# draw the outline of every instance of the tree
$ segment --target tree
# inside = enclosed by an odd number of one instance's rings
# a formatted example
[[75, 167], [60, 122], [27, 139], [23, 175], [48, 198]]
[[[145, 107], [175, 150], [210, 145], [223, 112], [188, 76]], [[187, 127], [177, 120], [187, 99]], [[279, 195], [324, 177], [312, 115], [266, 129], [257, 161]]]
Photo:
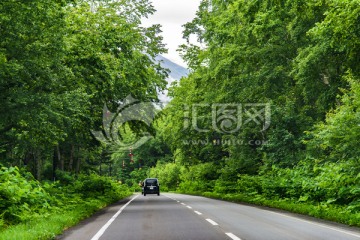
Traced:
[[[270, 166], [274, 164], [283, 167], [291, 167], [306, 156], [306, 147], [303, 140], [308, 137], [303, 133], [320, 121], [324, 120], [326, 113], [336, 105], [336, 96], [341, 93], [339, 88], [349, 88], [342, 77], [348, 68], [354, 69], [354, 76], [357, 71], [358, 31], [355, 23], [358, 18], [358, 10], [356, 1], [316, 1], [311, 3], [304, 1], [204, 1], [200, 4], [196, 19], [185, 25], [184, 37], [188, 39], [195, 34], [203, 47], [188, 44], [181, 47], [182, 54], [192, 70], [189, 76], [181, 80], [173, 90], [173, 100], [168, 110], [169, 116], [169, 143], [185, 164], [196, 164], [207, 161], [218, 162], [227, 169], [231, 169], [233, 176], [237, 173], [247, 173], [256, 174], [262, 165]], [[209, 106], [215, 104], [245, 104], [261, 103], [271, 105], [271, 125], [264, 131], [253, 121], [243, 125], [239, 131], [230, 133], [215, 131], [195, 131], [193, 121], [193, 106]], [[197, 123], [201, 130], [205, 125], [212, 126], [212, 110], [199, 107]], [[218, 146], [211, 146], [215, 134], [222, 144]], [[238, 142], [242, 144], [223, 144], [227, 142]], [[261, 144], [248, 144], [255, 141]], [[191, 127], [184, 128], [184, 123]], [[346, 16], [345, 21], [339, 20]], [[256, 109], [249, 109], [254, 113]], [[244, 118], [249, 116], [244, 113]]]
[[[1, 150], [4, 164], [19, 165], [27, 165], [39, 179], [44, 167], [51, 167], [63, 170], [80, 171], [81, 162], [90, 164], [102, 154], [98, 153], [100, 145], [91, 134], [90, 130], [101, 129], [103, 108], [106, 103], [111, 110], [115, 111], [123, 99], [130, 94], [142, 101], [157, 101], [157, 90], [165, 87], [165, 78], [167, 73], [153, 58], [166, 50], [159, 35], [160, 30], [158, 25], [147, 28], [140, 27], [140, 19], [155, 11], [147, 1], [128, 0], [120, 1], [70, 1], [50, 2], [39, 0], [26, 2], [6, 1], [0, 4], [1, 17], [0, 64], [0, 85], [2, 104], [0, 108], [0, 118]], [[135, 123], [129, 123], [135, 131], [141, 127]]]
[[359, 150], [360, 148], [358, 138], [360, 129], [359, 128], [360, 106], [360, 85], [357, 79], [350, 73], [345, 78], [352, 88], [349, 90], [343, 90], [344, 92], [340, 99], [341, 103], [338, 107], [328, 113], [325, 121], [316, 125], [314, 130], [307, 133], [312, 137], [307, 142], [310, 157], [319, 158], [324, 161], [354, 160], [358, 162]]

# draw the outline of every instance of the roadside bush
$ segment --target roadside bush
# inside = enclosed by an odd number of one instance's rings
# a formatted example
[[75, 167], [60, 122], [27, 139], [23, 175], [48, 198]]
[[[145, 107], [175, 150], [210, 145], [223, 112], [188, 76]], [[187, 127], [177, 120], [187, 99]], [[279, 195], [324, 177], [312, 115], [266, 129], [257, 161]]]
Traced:
[[260, 177], [256, 176], [243, 175], [239, 175], [239, 178], [236, 184], [237, 186], [237, 192], [243, 193], [251, 195], [255, 195], [263, 193], [262, 192], [262, 182]]
[[236, 182], [228, 181], [226, 181], [220, 178], [221, 179], [216, 180], [215, 183], [214, 188], [214, 192], [219, 193], [234, 193], [239, 192], [239, 187], [238, 187]]
[[110, 179], [96, 175], [93, 174], [89, 176], [82, 175], [78, 178], [76, 189], [77, 187], [77, 192], [81, 193], [85, 198], [103, 196], [107, 192], [111, 191], [113, 187], [113, 186]]
[[213, 163], [204, 163], [196, 165], [187, 168], [182, 168], [181, 171], [180, 178], [181, 182], [178, 189], [183, 192], [209, 192], [213, 191], [217, 179], [219, 175], [217, 170], [217, 166]]
[[148, 175], [152, 177], [156, 177], [159, 179], [160, 185], [160, 189], [163, 191], [172, 191], [176, 190], [178, 185], [180, 181], [180, 175], [181, 171], [181, 167], [175, 163], [165, 163], [167, 164], [158, 163], [155, 168], [151, 168]]
[[95, 173], [91, 175], [80, 175], [76, 180], [74, 185], [75, 193], [80, 194], [82, 199], [87, 199], [91, 198], [96, 199], [98, 198], [105, 199], [107, 203], [113, 202], [130, 193], [130, 190], [128, 186], [124, 184], [121, 184], [112, 179], [108, 177], [96, 175]]
[[[329, 162], [312, 164], [303, 162], [292, 169], [286, 168], [280, 168], [273, 166], [272, 169], [259, 175], [253, 176], [240, 174], [237, 183], [238, 192], [251, 196], [256, 195], [261, 195], [269, 199], [290, 199], [299, 202], [320, 203], [327, 204], [348, 205], [348, 209], [355, 211], [360, 209], [360, 178], [359, 169], [355, 161], [344, 161], [336, 163]], [[222, 193], [231, 193], [232, 190], [226, 192], [227, 186], [218, 186], [214, 189]], [[217, 185], [222, 184], [218, 180]]]
[[0, 171], [0, 210], [3, 221], [9, 223], [18, 223], [30, 219], [35, 214], [41, 213], [45, 209], [50, 209], [51, 196], [41, 187], [39, 182], [33, 179], [26, 179], [31, 177], [28, 175], [25, 176], [21, 175], [19, 169], [16, 167], [7, 168], [3, 167]]
[[[127, 196], [131, 193], [126, 185], [121, 185], [110, 178], [96, 175], [81, 175], [77, 177], [73, 175], [65, 173], [58, 173], [59, 181], [53, 182], [45, 182], [42, 184], [33, 178], [32, 175], [26, 172], [21, 172], [17, 167], [8, 168], [2, 167], [0, 171], [0, 228], [9, 225], [30, 221], [37, 217], [46, 216], [52, 213], [59, 213], [73, 209], [92, 201], [102, 201], [104, 205], [109, 204]], [[94, 206], [100, 204], [93, 204]]]

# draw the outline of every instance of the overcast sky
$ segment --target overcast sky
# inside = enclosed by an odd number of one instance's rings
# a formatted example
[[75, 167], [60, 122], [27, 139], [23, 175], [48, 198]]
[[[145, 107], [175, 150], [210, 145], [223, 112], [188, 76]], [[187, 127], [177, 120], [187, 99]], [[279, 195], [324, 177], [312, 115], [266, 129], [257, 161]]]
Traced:
[[181, 58], [176, 50], [180, 44], [186, 43], [182, 36], [182, 32], [183, 30], [182, 25], [186, 23], [191, 21], [194, 17], [200, 3], [200, 0], [151, 0], [152, 4], [158, 12], [151, 16], [147, 19], [143, 19], [143, 25], [148, 26], [154, 24], [161, 24], [163, 33], [163, 42], [167, 45], [168, 53], [163, 56], [178, 64], [183, 66], [187, 66], [186, 65]]

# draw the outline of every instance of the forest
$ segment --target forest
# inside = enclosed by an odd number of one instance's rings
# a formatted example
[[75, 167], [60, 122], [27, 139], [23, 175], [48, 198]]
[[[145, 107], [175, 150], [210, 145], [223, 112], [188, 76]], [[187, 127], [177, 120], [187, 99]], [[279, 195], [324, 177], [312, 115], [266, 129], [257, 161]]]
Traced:
[[[0, 239], [16, 238], [16, 234], [32, 224], [35, 230], [17, 239], [48, 239], [104, 206], [140, 190], [137, 183], [147, 177], [158, 177], [163, 191], [173, 191], [279, 208], [352, 225], [360, 226], [360, 81], [360, 3], [356, 0], [202, 0], [195, 19], [184, 25], [183, 37], [189, 42], [178, 49], [189, 68], [189, 74], [168, 87], [171, 102], [161, 109], [155, 106], [159, 103], [158, 92], [165, 90], [168, 73], [155, 58], [166, 52], [166, 46], [162, 43], [161, 26], [142, 27], [141, 20], [156, 11], [148, 0], [66, 0], [48, 1], [42, 0], [20, 1], [5, 0], [0, 2], [0, 93]], [[115, 117], [122, 116], [119, 110], [127, 103], [128, 95], [141, 106], [140, 111], [128, 111], [128, 121], [110, 119], [108, 123], [104, 122], [106, 114], [115, 113]], [[106, 137], [101, 140], [94, 132], [102, 134]], [[196, 36], [197, 44], [189, 40]]]
[[347, 0], [283, 1], [245, 1], [241, 0], [227, 1], [202, 1], [195, 19], [185, 25], [184, 38], [197, 37], [199, 44], [182, 45], [179, 50], [190, 68], [190, 74], [169, 88], [172, 100], [163, 112], [164, 116], [159, 124], [156, 139], [146, 144], [146, 148], [137, 151], [149, 153], [149, 147], [159, 155], [156, 167], [152, 167], [147, 174], [161, 178], [163, 188], [174, 191], [269, 206], [349, 224], [360, 225], [360, 178], [359, 151], [360, 115], [359, 111], [360, 89], [359, 77], [360, 43], [360, 5], [358, 1]]

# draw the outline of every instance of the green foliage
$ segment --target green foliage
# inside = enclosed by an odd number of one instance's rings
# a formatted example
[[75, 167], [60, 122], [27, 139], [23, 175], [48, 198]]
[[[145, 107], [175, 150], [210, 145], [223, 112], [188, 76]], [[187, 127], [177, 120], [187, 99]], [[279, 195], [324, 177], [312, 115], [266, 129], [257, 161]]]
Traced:
[[[271, 200], [277, 206], [303, 213], [354, 224], [358, 218], [359, 204], [359, 106], [360, 86], [358, 82], [359, 74], [359, 13], [358, 2], [354, 0], [300, 1], [247, 1], [239, 0], [227, 2], [203, 0], [193, 21], [185, 25], [184, 36], [188, 40], [195, 35], [203, 45], [199, 47], [190, 44], [181, 46], [180, 50], [192, 71], [188, 76], [173, 84], [170, 92], [173, 99], [165, 111], [164, 141], [170, 146], [176, 163], [180, 168], [178, 191], [211, 195], [228, 199], [244, 199], [261, 204], [271, 205]], [[212, 108], [212, 104], [243, 104], [247, 103], [267, 103], [271, 105], [271, 125], [264, 131], [253, 123], [243, 123], [239, 131], [230, 133], [215, 130]], [[339, 209], [347, 214], [346, 220], [334, 212]], [[257, 139], [266, 144], [255, 145], [247, 144]], [[223, 144], [227, 141], [242, 144]], [[244, 113], [243, 118], [249, 117]]]
[[[339, 87], [348, 88], [347, 82], [342, 79], [348, 68], [357, 74], [357, 60], [353, 57], [357, 51], [358, 34], [356, 21], [358, 14], [356, 1], [317, 1], [313, 2], [301, 1], [249, 1], [213, 2], [203, 0], [196, 17], [192, 22], [185, 25], [184, 36], [189, 39], [191, 35], [196, 35], [200, 41], [205, 43], [206, 47], [200, 48], [190, 45], [181, 47], [183, 54], [193, 71], [187, 78], [183, 78], [172, 90], [173, 99], [167, 112], [169, 123], [165, 130], [167, 137], [174, 152], [187, 156], [188, 165], [209, 161], [216, 162], [224, 161], [227, 169], [235, 176], [239, 173], [256, 174], [262, 165], [273, 164], [283, 167], [291, 167], [306, 157], [304, 141], [308, 136], [303, 132], [309, 130], [320, 121], [324, 119], [326, 114], [336, 103], [336, 96], [341, 93]], [[247, 143], [252, 140], [261, 140], [268, 143], [260, 146], [252, 146], [248, 144], [240, 144], [236, 146], [218, 146], [218, 150], [209, 144], [190, 144], [198, 141], [211, 142], [214, 133], [196, 131], [190, 121], [186, 127], [184, 116], [191, 121], [194, 117], [190, 108], [195, 105], [217, 103], [271, 103], [271, 127], [263, 132], [252, 125], [242, 126], [241, 131], [230, 134], [220, 133], [219, 139], [233, 139]], [[204, 110], [198, 113], [197, 121], [200, 127], [211, 126], [212, 112]], [[337, 23], [344, 17], [349, 26], [340, 28]], [[348, 39], [354, 39], [353, 44]], [[231, 156], [227, 160], [224, 156]]]
[[0, 171], [0, 211], [2, 212], [1, 216], [3, 223], [16, 223], [29, 220], [33, 215], [40, 214], [49, 209], [51, 209], [51, 205], [50, 205], [52, 198], [31, 175], [27, 174], [24, 176], [19, 172], [18, 168], [14, 167], [8, 169], [3, 167]]
[[[4, 227], [13, 223], [25, 223], [33, 216], [74, 211], [83, 217], [100, 207], [128, 194], [128, 186], [138, 189], [137, 183], [147, 177], [159, 177], [162, 190], [179, 191], [273, 206], [358, 225], [360, 206], [359, 131], [360, 86], [359, 81], [359, 9], [357, 0], [287, 1], [217, 1], [203, 0], [193, 21], [185, 25], [184, 36], [188, 41], [194, 34], [203, 46], [183, 45], [180, 50], [192, 73], [173, 84], [169, 92], [173, 99], [163, 112], [163, 116], [150, 130], [157, 130], [156, 137], [134, 152], [134, 162], [130, 162], [129, 153], [99, 144], [90, 134], [90, 130], [102, 130], [102, 110], [105, 103], [113, 113], [129, 93], [141, 101], [157, 102], [157, 90], [164, 90], [167, 71], [153, 61], [154, 57], [166, 51], [161, 41], [160, 26], [141, 27], [141, 18], [153, 13], [154, 9], [148, 1], [125, 0], [119, 1], [6, 1], [0, 4], [0, 86], [1, 96], [0, 117], [0, 148], [1, 166], [23, 166], [39, 180], [43, 177], [57, 181], [41, 184], [30, 175], [15, 167], [0, 169], [0, 226]], [[211, 106], [216, 103], [227, 104], [268, 103], [271, 107], [271, 125], [265, 130], [255, 122], [243, 122], [240, 131], [220, 132], [215, 129]], [[125, 141], [135, 138], [144, 126], [133, 120], [117, 132]], [[125, 185], [93, 173], [113, 175]], [[78, 212], [79, 207], [90, 210], [82, 215]], [[240, 144], [224, 144], [223, 141], [235, 142]], [[243, 121], [251, 113], [243, 113]], [[257, 140], [263, 144], [249, 144]]]
[[[110, 203], [104, 199], [103, 200], [97, 199], [88, 199], [85, 201], [81, 201], [67, 202], [65, 207], [60, 211], [56, 211], [49, 214], [45, 216], [34, 217], [28, 222], [9, 227], [0, 231], [0, 239], [3, 240], [11, 239], [18, 240], [26, 239], [28, 240], [49, 239], [53, 239], [57, 236], [61, 234], [64, 230], [77, 224], [82, 220], [90, 216], [97, 211], [102, 208], [106, 205]], [[129, 194], [126, 190], [122, 194], [122, 198], [128, 196]]]
[[177, 188], [180, 182], [180, 174], [183, 170], [183, 167], [180, 166], [174, 163], [164, 163], [158, 162], [158, 164], [154, 167], [149, 169], [148, 176], [151, 177], [155, 177], [159, 179], [161, 186], [161, 190], [164, 191], [175, 191]]
[[218, 171], [217, 166], [212, 163], [204, 163], [202, 164], [194, 165], [187, 168], [183, 168], [181, 172], [180, 179], [181, 181], [179, 185], [179, 191], [184, 192], [201, 192], [212, 191], [214, 187], [215, 181], [218, 177]]
[[[236, 192], [251, 196], [261, 196], [270, 199], [289, 199], [296, 202], [301, 202], [346, 205], [352, 206], [358, 204], [359, 195], [358, 190], [360, 184], [358, 175], [359, 169], [355, 161], [344, 161], [337, 163], [331, 163], [331, 162], [312, 164], [308, 162], [304, 162], [291, 169], [289, 168], [280, 168], [273, 166], [271, 170], [268, 170], [262, 174], [254, 176], [240, 174], [236, 184]], [[216, 191], [220, 193], [230, 193], [234, 192], [230, 189], [227, 191]], [[220, 185], [223, 181], [219, 180]]]
[[344, 90], [344, 94], [340, 97], [341, 104], [335, 109], [327, 114], [325, 122], [317, 124], [314, 131], [307, 132], [311, 138], [307, 142], [309, 149], [309, 153], [313, 156], [335, 161], [339, 159], [357, 159], [360, 153], [359, 150], [360, 148], [358, 138], [360, 131], [359, 127], [360, 113], [360, 85], [358, 81], [354, 79], [353, 75], [349, 74], [346, 78], [350, 86], [350, 90]]
[[[79, 215], [76, 219], [80, 219], [88, 216], [103, 206], [114, 202], [131, 194], [131, 193], [126, 185], [122, 185], [107, 177], [95, 175], [82, 175], [77, 177], [64, 173], [60, 182], [46, 183], [42, 184], [33, 178], [31, 174], [27, 173], [22, 173], [16, 168], [2, 168], [0, 172], [0, 195], [1, 203], [0, 207], [1, 215], [1, 229], [16, 224], [30, 223], [39, 218], [46, 218], [50, 215], [62, 214], [68, 211], [75, 211]], [[83, 213], [79, 212], [79, 208], [82, 209]]]
[[83, 175], [78, 178], [76, 183], [75, 190], [78, 194], [79, 192], [83, 197], [88, 198], [93, 198], [98, 197], [104, 195], [111, 197], [116, 196], [116, 190], [115, 183], [111, 179], [103, 177], [93, 174], [94, 175], [87, 176]]
[[221, 178], [211, 181], [215, 186], [206, 188], [197, 181], [194, 176], [191, 181], [188, 178], [195, 175], [196, 169], [201, 169], [201, 166], [195, 166], [187, 172], [183, 172], [180, 176], [181, 182], [177, 191], [190, 194], [197, 194], [209, 197], [239, 202], [245, 202], [260, 205], [273, 207], [325, 219], [358, 226], [360, 217], [359, 209], [360, 190], [360, 180], [359, 167], [356, 161], [344, 161], [336, 163], [328, 162], [324, 163], [318, 162], [305, 162], [299, 163], [295, 168], [281, 168], [274, 166], [270, 169], [264, 169], [261, 174], [257, 175], [239, 174], [236, 182], [225, 181]]
[[1, 144], [7, 146], [6, 152], [16, 149], [13, 153], [21, 155], [35, 146], [39, 146], [39, 152], [45, 144], [52, 145], [62, 140], [66, 134], [63, 125], [65, 120], [63, 108], [67, 99], [59, 87], [64, 79], [68, 76], [69, 72], [63, 65], [62, 61], [64, 54], [64, 45], [62, 39], [64, 34], [63, 7], [60, 2], [37, 1], [18, 2], [6, 1], [1, 4], [1, 30], [0, 51], [4, 58], [0, 65], [0, 87], [2, 94], [2, 105], [0, 109], [1, 120], [0, 124]]
[[[354, 0], [298, 1], [249, 1], [239, 0], [227, 2], [203, 0], [193, 21], [185, 25], [184, 36], [188, 40], [195, 35], [203, 45], [199, 47], [190, 44], [181, 46], [180, 50], [192, 71], [188, 76], [173, 84], [169, 92], [173, 98], [164, 112], [163, 126], [160, 130], [161, 140], [169, 146], [174, 156], [175, 163], [161, 164], [150, 170], [151, 174], [163, 177], [166, 183], [171, 175], [178, 180], [177, 190], [181, 192], [194, 193], [231, 200], [238, 200], [276, 207], [351, 224], [358, 224], [360, 199], [359, 192], [359, 106], [360, 86], [358, 82], [359, 74], [359, 13], [358, 2]], [[244, 123], [239, 131], [230, 133], [216, 131], [211, 106], [218, 103], [226, 104], [267, 103], [271, 105], [271, 126], [263, 132], [255, 123]], [[255, 145], [247, 144], [258, 139], [265, 144]], [[227, 141], [242, 144], [223, 144]], [[175, 167], [181, 172], [173, 172]]]
[[[167, 72], [154, 61], [154, 57], [166, 51], [160, 37], [160, 26], [156, 25], [145, 28], [141, 26], [141, 18], [153, 13], [154, 10], [148, 1], [127, 0], [114, 2], [110, 1], [59, 1], [49, 3], [43, 0], [35, 0], [26, 2], [6, 1], [0, 5], [0, 33], [2, 37], [0, 41], [0, 86], [2, 104], [0, 108], [0, 151], [2, 163], [7, 166], [26, 166], [39, 181], [44, 176], [53, 179], [55, 175], [43, 174], [45, 168], [59, 169], [79, 173], [82, 169], [88, 172], [94, 171], [95, 166], [101, 165], [105, 154], [107, 149], [98, 143], [91, 134], [91, 130], [101, 130], [104, 104], [114, 113], [124, 97], [130, 95], [142, 101], [157, 101], [157, 91], [165, 88]], [[132, 130], [138, 131], [143, 126], [129, 121]]]

